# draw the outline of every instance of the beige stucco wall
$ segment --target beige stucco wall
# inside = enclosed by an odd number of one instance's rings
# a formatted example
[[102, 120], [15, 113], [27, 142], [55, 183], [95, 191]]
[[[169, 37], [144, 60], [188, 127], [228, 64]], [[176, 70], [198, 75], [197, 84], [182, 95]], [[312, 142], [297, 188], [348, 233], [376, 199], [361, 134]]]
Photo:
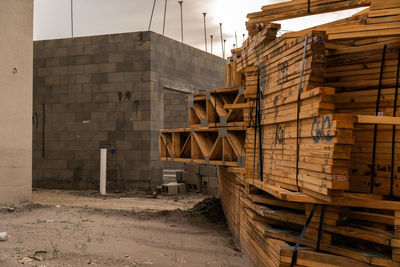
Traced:
[[33, 0], [0, 0], [0, 203], [17, 203], [31, 199], [32, 185], [32, 79], [33, 75], [32, 71], [33, 59]]

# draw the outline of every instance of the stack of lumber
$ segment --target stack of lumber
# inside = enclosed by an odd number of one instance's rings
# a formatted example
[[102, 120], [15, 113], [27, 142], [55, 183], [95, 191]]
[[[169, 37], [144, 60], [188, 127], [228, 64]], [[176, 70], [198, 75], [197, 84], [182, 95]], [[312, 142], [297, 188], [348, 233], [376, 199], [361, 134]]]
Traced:
[[[162, 159], [218, 165], [220, 195], [229, 227], [243, 250], [256, 266], [290, 266], [293, 259], [296, 266], [400, 266], [400, 203], [396, 197], [400, 197], [400, 120], [398, 108], [400, 101], [396, 95], [397, 75], [400, 45], [400, 0], [356, 0], [295, 0], [262, 7], [262, 11], [249, 14], [246, 26], [250, 35], [241, 48], [234, 49], [226, 67], [226, 88], [193, 95], [189, 99], [190, 129], [163, 130], [160, 139], [160, 153]], [[369, 7], [351, 17], [297, 32], [276, 36], [281, 26], [274, 21], [347, 9], [355, 7]], [[301, 236], [299, 246], [295, 246]]]
[[[353, 22], [346, 25], [335, 26], [331, 24], [326, 31], [328, 35], [328, 57], [325, 76], [326, 80], [326, 85], [335, 87], [337, 91], [336, 96], [336, 112], [347, 114], [364, 115], [399, 116], [398, 112], [394, 112], [394, 106], [400, 104], [395, 102], [395, 92], [400, 42], [400, 1], [372, 1], [369, 12], [363, 12], [362, 16], [354, 16]], [[372, 193], [382, 195], [400, 197], [399, 167], [398, 130], [395, 136], [394, 166], [391, 165], [392, 153], [392, 125], [388, 125], [379, 125], [377, 132], [375, 161], [373, 165], [374, 130], [375, 126], [371, 124], [356, 124], [354, 130], [355, 142], [351, 149], [350, 191], [355, 192]], [[381, 84], [381, 94], [378, 113], [376, 115], [376, 109], [378, 97], [378, 89]], [[393, 183], [391, 181], [391, 168], [395, 169]], [[358, 21], [357, 25], [353, 24]]]
[[[267, 23], [269, 24], [264, 25], [261, 31], [254, 35], [249, 35], [249, 37], [244, 43], [241, 49], [242, 49], [240, 58], [237, 58], [236, 62], [236, 70], [240, 71], [249, 66], [258, 65], [256, 64], [260, 62], [260, 58], [265, 54], [265, 50], [268, 49], [268, 44], [276, 39], [276, 35], [280, 28], [280, 24]], [[255, 27], [256, 29], [260, 29], [256, 24]]]
[[161, 160], [181, 162], [192, 162], [202, 164], [208, 164], [230, 166], [242, 166], [245, 152], [244, 147], [244, 142], [245, 134], [242, 127], [226, 127], [222, 130], [218, 128], [213, 128], [201, 127], [196, 129], [187, 128], [168, 130], [162, 130], [162, 134], [159, 138], [159, 151]]
[[[371, 193], [388, 196], [391, 195], [392, 146], [395, 148], [393, 152], [394, 159], [393, 172], [394, 170], [393, 189], [393, 196], [400, 197], [400, 175], [399, 163], [400, 159], [400, 136], [399, 127], [396, 128], [394, 146], [392, 143], [393, 126], [389, 123], [396, 120], [392, 119], [387, 125], [381, 124], [377, 129], [377, 136], [375, 157], [374, 180], [371, 192], [371, 182], [374, 134], [374, 124], [356, 124], [353, 131], [355, 142], [351, 148], [350, 191], [355, 192]], [[337, 112], [365, 115], [375, 115], [377, 96], [377, 89], [354, 91], [337, 93], [336, 108]], [[394, 88], [382, 89], [380, 100], [380, 108], [379, 112], [384, 116], [393, 116], [394, 108]], [[399, 116], [399, 112], [396, 112], [396, 116]], [[385, 117], [381, 117], [379, 120], [385, 119]], [[400, 102], [397, 100], [397, 107]]]
[[226, 87], [229, 88], [244, 86], [244, 75], [241, 74], [243, 73], [238, 71], [237, 60], [241, 57], [242, 49], [243, 48], [232, 49], [232, 57], [228, 57], [227, 63], [226, 66]]
[[358, 42], [362, 45], [354, 45], [350, 46], [344, 45], [328, 45], [329, 50], [325, 76], [326, 80], [326, 85], [334, 87], [339, 91], [363, 90], [368, 89], [377, 89], [379, 85], [383, 51], [386, 44], [385, 61], [383, 71], [382, 84], [383, 88], [393, 88], [396, 84], [398, 49], [400, 45], [400, 40], [398, 36], [397, 38], [384, 38], [384, 40], [374, 39], [376, 40], [368, 39], [368, 43]]
[[244, 145], [245, 143], [245, 130], [248, 124], [244, 119], [244, 114], [243, 110], [250, 105], [244, 97], [244, 88], [236, 87], [211, 90], [194, 94], [188, 98], [189, 105], [188, 113], [190, 128], [172, 129], [161, 130], [161, 135], [159, 139], [159, 151], [162, 160], [167, 160], [181, 162], [192, 162], [204, 164], [210, 164], [241, 167], [244, 163], [245, 151]]
[[[298, 190], [322, 199], [329, 200], [333, 197], [341, 196], [343, 191], [348, 189], [351, 144], [353, 143], [352, 129], [353, 125], [353, 116], [347, 115], [331, 114], [334, 110], [334, 89], [322, 87], [306, 91], [300, 95], [301, 100], [299, 118], [299, 136], [297, 136], [297, 97], [287, 97], [283, 103], [271, 108], [271, 114], [265, 112], [270, 109], [265, 109], [263, 113], [272, 117], [265, 120], [269, 122], [263, 125], [263, 140], [262, 144], [263, 156], [263, 182], [296, 191]], [[254, 129], [249, 128], [246, 137], [246, 155], [247, 179], [254, 179], [259, 178], [252, 175], [254, 171], [254, 158], [255, 140]], [[298, 175], [296, 175], [297, 151], [299, 155], [298, 164]], [[297, 150], [297, 140], [300, 144]], [[259, 146], [257, 142], [256, 151]]]
[[[245, 97], [256, 99], [257, 84], [264, 93], [262, 102], [263, 116], [263, 154], [264, 182], [278, 185], [291, 190], [305, 192], [316, 197], [322, 192], [323, 199], [330, 195], [329, 191], [334, 188], [347, 191], [400, 196], [399, 167], [398, 137], [395, 142], [394, 165], [391, 164], [392, 126], [397, 120], [393, 120], [385, 125], [378, 125], [375, 160], [373, 165], [374, 123], [366, 124], [345, 125], [341, 130], [347, 137], [346, 144], [325, 159], [322, 152], [318, 162], [317, 149], [300, 143], [307, 140], [300, 136], [299, 175], [295, 163], [297, 150], [297, 123], [292, 121], [298, 109], [301, 110], [300, 115], [307, 110], [302, 100], [298, 108], [296, 95], [299, 89], [308, 90], [322, 84], [336, 89], [335, 100], [329, 103], [330, 107], [324, 110], [324, 114], [333, 113], [375, 116], [376, 102], [379, 84], [382, 88], [379, 115], [388, 116], [398, 116], [393, 111], [397, 71], [398, 53], [400, 45], [400, 28], [399, 9], [400, 5], [398, 1], [310, 1], [310, 10], [304, 13], [308, 6], [308, 1], [294, 1], [263, 7], [261, 12], [249, 14], [248, 28], [252, 25], [268, 25], [273, 21], [353, 7], [372, 6], [350, 18], [308, 29], [300, 32], [288, 33], [273, 40], [259, 44], [250, 38], [244, 44], [243, 51], [251, 44], [257, 60], [246, 60], [246, 55], [242, 55], [237, 64], [243, 64], [246, 77]], [[311, 64], [306, 57], [304, 73], [311, 70], [312, 76], [304, 76], [303, 83], [311, 81], [310, 85], [299, 85], [300, 74], [299, 67], [295, 62], [301, 62], [301, 42], [298, 41], [298, 56], [290, 51], [288, 57], [281, 54], [290, 49], [290, 44], [317, 31], [324, 31], [326, 35], [326, 56], [314, 48]], [[246, 137], [246, 162], [248, 179], [260, 179], [258, 159], [257, 152], [259, 146], [255, 142], [254, 130], [250, 128]], [[349, 168], [350, 176], [331, 188], [330, 179], [325, 181], [327, 166], [332, 167], [336, 165]], [[318, 171], [313, 165], [317, 165], [320, 161], [328, 165], [319, 164], [321, 168], [320, 181], [312, 179], [314, 190], [298, 187], [302, 174], [302, 166], [307, 166], [305, 171]], [[291, 123], [292, 134], [278, 141], [288, 145], [276, 144], [279, 134], [283, 135], [288, 125], [283, 122]], [[251, 126], [255, 108], [244, 110], [245, 117]], [[279, 99], [285, 99], [290, 96], [295, 101], [291, 104], [279, 105]], [[382, 56], [385, 44], [385, 60], [381, 79]], [[273, 47], [283, 43], [282, 49], [275, 53]], [[351, 124], [352, 118], [343, 118], [343, 123]], [[394, 179], [391, 183], [391, 173], [394, 168]], [[354, 135], [354, 143], [350, 148], [351, 140]], [[353, 133], [344, 129], [353, 129]], [[323, 184], [322, 188], [314, 186]], [[290, 63], [285, 62], [289, 57]], [[342, 153], [338, 158], [337, 153]], [[308, 182], [302, 181], [303, 185]]]
[[[360, 195], [356, 199], [363, 201], [366, 208], [356, 208], [357, 201], [349, 201], [342, 203], [350, 207], [326, 205], [323, 215], [321, 239], [318, 252], [316, 251], [319, 227], [321, 219], [322, 206], [317, 207], [299, 247], [296, 266], [399, 266], [397, 252], [398, 243], [396, 233], [396, 215], [400, 206], [398, 202], [392, 202]], [[291, 201], [284, 200], [283, 191], [277, 187], [274, 195], [257, 192], [252, 185], [248, 185], [239, 169], [218, 167], [221, 198], [229, 226], [236, 240], [240, 243], [243, 250], [257, 266], [290, 266], [294, 248], [303, 227], [314, 206], [314, 202], [319, 203], [302, 194], [292, 195]], [[381, 205], [382, 209], [370, 209]], [[289, 196], [291, 191], [286, 191]], [[277, 191], [281, 191], [278, 195]]]
[[249, 23], [265, 23], [284, 20], [294, 18], [330, 12], [343, 10], [360, 7], [370, 6], [372, 0], [340, 0], [336, 1], [322, 0], [292, 0], [294, 1], [285, 2], [277, 4], [264, 6], [262, 7], [262, 11], [248, 14], [247, 17], [249, 19]]
[[206, 91], [208, 92], [197, 93], [188, 97], [189, 106], [189, 112], [188, 110], [189, 123], [191, 128], [208, 127], [213, 128], [211, 127], [245, 126], [243, 114], [243, 108], [248, 106], [244, 97], [244, 91], [242, 87], [235, 87], [231, 88], [225, 88]]
[[[248, 128], [246, 138], [246, 166], [248, 179], [258, 179], [263, 176], [264, 182], [281, 186], [288, 189], [301, 191], [326, 200], [340, 196], [343, 191], [348, 189], [348, 173], [350, 154], [350, 146], [353, 142], [352, 135], [352, 116], [344, 116], [335, 115], [335, 88], [316, 87], [324, 82], [325, 52], [326, 37], [324, 32], [312, 31], [303, 37], [287, 39], [284, 35], [272, 41], [265, 47], [260, 57], [261, 66], [255, 71], [250, 67], [246, 67], [246, 82], [245, 97], [254, 99], [257, 94], [257, 88], [263, 92], [263, 99], [259, 101], [262, 108], [262, 128], [263, 141], [262, 148], [263, 166], [259, 165], [259, 156], [256, 157], [259, 146], [254, 132], [257, 127]], [[254, 101], [252, 105], [253, 110], [243, 111], [249, 114], [248, 119], [251, 127], [254, 120]], [[262, 166], [264, 175], [254, 175], [257, 168], [259, 173]], [[299, 89], [303, 92], [298, 97]], [[299, 128], [299, 137], [297, 133]]]

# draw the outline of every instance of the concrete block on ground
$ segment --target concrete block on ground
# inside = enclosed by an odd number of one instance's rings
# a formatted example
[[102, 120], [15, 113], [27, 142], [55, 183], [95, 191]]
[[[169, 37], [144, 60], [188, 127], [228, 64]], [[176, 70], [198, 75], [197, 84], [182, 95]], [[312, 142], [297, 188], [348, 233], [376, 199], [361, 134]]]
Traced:
[[217, 170], [216, 166], [210, 165], [200, 165], [199, 171], [201, 176], [213, 176], [217, 177]]
[[216, 197], [219, 195], [218, 182], [218, 180], [216, 176], [203, 176], [202, 179], [202, 192], [207, 195], [210, 195]]
[[183, 182], [185, 182], [187, 186], [187, 190], [190, 192], [194, 192], [198, 193], [202, 192], [202, 179], [200, 175], [199, 174], [195, 174], [190, 172], [184, 171], [183, 174]]
[[195, 174], [199, 174], [200, 172], [200, 165], [195, 163], [185, 163], [184, 165], [184, 169], [187, 173], [188, 172]]
[[176, 175], [176, 180], [178, 183], [182, 183], [183, 181], [183, 170], [177, 170]]
[[176, 170], [172, 169], [163, 169], [163, 180], [164, 184], [167, 184], [177, 182], [176, 175]]
[[186, 187], [187, 186], [183, 183], [170, 183], [168, 184], [164, 184], [161, 186], [161, 190], [162, 194], [171, 195], [183, 194], [187, 192]]

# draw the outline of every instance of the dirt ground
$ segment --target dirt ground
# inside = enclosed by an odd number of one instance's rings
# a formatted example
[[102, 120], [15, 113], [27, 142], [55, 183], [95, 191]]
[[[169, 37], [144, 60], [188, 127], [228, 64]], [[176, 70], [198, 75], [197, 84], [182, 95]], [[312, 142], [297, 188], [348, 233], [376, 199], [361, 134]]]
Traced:
[[141, 194], [112, 195], [104, 198], [93, 192], [62, 191], [50, 190], [35, 190], [33, 194], [33, 202], [13, 209], [0, 207], [0, 232], [8, 232], [8, 240], [0, 243], [0, 266], [19, 266], [24, 265], [41, 267], [54, 266], [85, 266], [89, 265], [106, 266], [249, 266], [232, 242], [231, 235], [223, 222], [211, 222], [204, 216], [190, 209], [206, 197], [196, 194], [177, 197], [160, 196], [154, 198]]

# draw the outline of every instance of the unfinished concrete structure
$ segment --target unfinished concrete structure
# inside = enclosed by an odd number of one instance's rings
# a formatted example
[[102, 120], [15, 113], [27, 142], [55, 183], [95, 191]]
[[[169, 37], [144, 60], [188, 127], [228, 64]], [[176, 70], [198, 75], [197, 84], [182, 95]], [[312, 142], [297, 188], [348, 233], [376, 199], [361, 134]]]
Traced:
[[0, 86], [1, 90], [0, 103], [1, 108], [0, 121], [0, 203], [14, 203], [29, 200], [31, 199], [32, 173], [32, 66], [33, 14], [33, 1], [29, 0], [2, 0], [0, 3], [0, 58]]
[[111, 189], [136, 189], [147, 190], [161, 183], [161, 169], [162, 165], [158, 151], [159, 130], [168, 127], [187, 127], [187, 118], [185, 101], [186, 95], [196, 89], [223, 87], [225, 61], [220, 58], [152, 32], [129, 33], [55, 40], [39, 41], [34, 43], [34, 146], [33, 167], [34, 185], [39, 187], [84, 189], [97, 188], [99, 177], [99, 148], [109, 148], [108, 156], [107, 187]]

